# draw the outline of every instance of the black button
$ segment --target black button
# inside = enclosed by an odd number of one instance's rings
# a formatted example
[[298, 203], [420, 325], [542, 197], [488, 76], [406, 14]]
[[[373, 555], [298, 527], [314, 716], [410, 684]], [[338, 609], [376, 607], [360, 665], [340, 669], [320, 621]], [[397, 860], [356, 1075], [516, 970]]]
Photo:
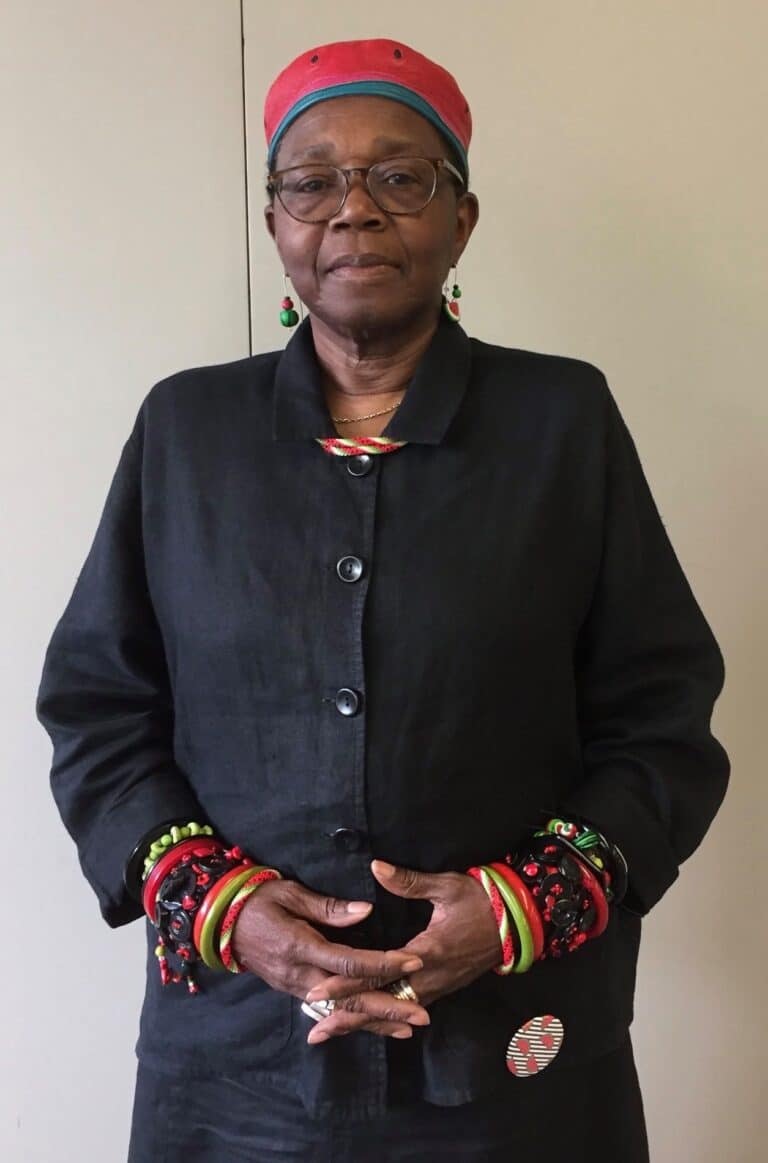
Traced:
[[567, 928], [575, 921], [579, 918], [579, 910], [572, 900], [562, 898], [557, 900], [551, 911], [551, 919], [554, 926], [558, 928]]
[[361, 477], [369, 473], [374, 466], [374, 457], [366, 453], [347, 457], [346, 462], [347, 471], [352, 475], [356, 477]]
[[330, 834], [331, 838], [338, 849], [343, 851], [352, 852], [357, 851], [364, 845], [366, 838], [365, 833], [355, 828], [340, 827]]
[[358, 557], [351, 555], [340, 558], [336, 565], [336, 570], [340, 579], [345, 582], [356, 582], [361, 577], [363, 570], [363, 561]]
[[337, 691], [335, 698], [335, 705], [337, 709], [342, 715], [349, 716], [353, 715], [358, 711], [360, 704], [360, 698], [357, 692], [350, 688], [342, 688]]

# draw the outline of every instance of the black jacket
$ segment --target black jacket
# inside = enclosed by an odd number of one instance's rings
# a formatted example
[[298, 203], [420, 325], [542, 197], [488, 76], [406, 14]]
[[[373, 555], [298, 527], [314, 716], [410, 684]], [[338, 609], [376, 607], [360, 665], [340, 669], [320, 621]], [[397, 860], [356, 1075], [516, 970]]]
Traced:
[[[310, 1025], [297, 1000], [254, 977], [200, 971], [202, 994], [191, 998], [180, 985], [161, 988], [147, 921], [147, 990], [137, 1051], [146, 1061], [166, 1070], [261, 1071], [297, 1089], [314, 1114], [373, 1115], [385, 1103], [388, 1072], [434, 1103], [453, 1105], [510, 1082], [503, 1055], [510, 1035], [530, 1016], [551, 1012], [563, 1020], [566, 1041], [551, 1070], [584, 1062], [621, 1042], [631, 1021], [641, 923], [702, 839], [726, 792], [730, 761], [710, 730], [711, 711], [725, 679], [722, 655], [670, 544], [630, 436], [603, 374], [587, 361], [484, 344], [444, 318], [385, 434], [409, 444], [390, 455], [349, 459], [328, 455], [313, 438], [336, 434], [325, 405], [308, 320], [283, 351], [180, 372], [156, 384], [145, 398], [120, 460], [92, 547], [47, 651], [37, 711], [54, 744], [52, 791], [108, 925], [120, 926], [141, 915], [122, 887], [123, 865], [140, 836], [172, 816], [209, 821], [221, 836], [318, 892], [376, 901], [372, 918], [335, 938], [370, 947], [399, 947], [425, 926], [431, 906], [386, 895], [369, 872], [371, 857], [437, 873], [502, 858], [549, 812], [579, 811], [622, 847], [630, 868], [630, 892], [603, 936], [562, 960], [540, 962], [524, 976], [492, 974], [431, 1005], [432, 1024], [403, 1044], [362, 1032], [313, 1047], [304, 1043]], [[358, 580], [342, 580], [336, 564], [347, 555], [363, 563]], [[356, 713], [336, 693], [344, 687], [356, 692]]]

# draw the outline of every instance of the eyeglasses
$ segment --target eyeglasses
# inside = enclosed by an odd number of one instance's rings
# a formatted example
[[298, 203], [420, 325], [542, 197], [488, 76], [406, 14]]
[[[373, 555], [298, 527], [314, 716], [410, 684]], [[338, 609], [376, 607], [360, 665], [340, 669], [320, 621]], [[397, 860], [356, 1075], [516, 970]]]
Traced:
[[340, 168], [332, 165], [312, 163], [291, 167], [268, 175], [268, 192], [276, 194], [287, 213], [296, 220], [307, 223], [318, 223], [328, 221], [339, 213], [350, 191], [350, 176], [355, 173], [360, 174], [373, 201], [385, 213], [397, 215], [415, 214], [424, 209], [435, 195], [440, 170], [445, 170], [458, 180], [462, 187], [466, 184], [461, 174], [448, 160], [406, 156], [386, 159], [367, 167]]

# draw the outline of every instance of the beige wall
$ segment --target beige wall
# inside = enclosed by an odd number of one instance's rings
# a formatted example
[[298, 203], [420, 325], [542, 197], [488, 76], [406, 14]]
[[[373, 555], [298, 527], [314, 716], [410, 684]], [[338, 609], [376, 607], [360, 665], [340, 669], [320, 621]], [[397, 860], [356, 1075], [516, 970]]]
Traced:
[[[634, 1032], [654, 1163], [759, 1163], [768, 1127], [762, 1108], [765, 935], [754, 922], [746, 871], [760, 865], [761, 841], [743, 842], [767, 823], [759, 699], [768, 676], [765, 605], [766, 386], [757, 346], [765, 331], [766, 275], [765, 48], [768, 20], [764, 3], [620, 2], [469, 4], [444, 0], [271, 4], [245, 0], [254, 350], [279, 346], [280, 267], [263, 230], [261, 101], [269, 80], [296, 52], [338, 37], [399, 36], [453, 69], [469, 97], [477, 125], [470, 157], [483, 217], [460, 269], [466, 328], [490, 341], [587, 358], [604, 370], [631, 428], [670, 536], [726, 658], [726, 685], [713, 722], [734, 763], [731, 789], [710, 834], [644, 924]], [[12, 911], [10, 926], [27, 925], [17, 966], [6, 955], [1, 971], [12, 1057], [4, 1056], [0, 1150], [7, 1159], [67, 1163], [89, 1150], [120, 1163], [127, 1134], [144, 945], [139, 925], [112, 932], [102, 922], [48, 794], [49, 747], [31, 711], [43, 651], [91, 540], [106, 487], [139, 402], [153, 381], [180, 367], [238, 357], [248, 351], [238, 0], [188, 0], [117, 7], [84, 0], [65, 6], [7, 0], [0, 20], [2, 248], [11, 256], [0, 268], [3, 513], [2, 779], [15, 815], [5, 843], [30, 903], [53, 889], [56, 902], [43, 913], [46, 953], [41, 958], [36, 912]], [[45, 846], [42, 864], [28, 855], [29, 836]], [[732, 845], [739, 865], [730, 874], [723, 855]]]
[[6, 814], [3, 867], [17, 869], [0, 968], [3, 1042], [0, 1094], [0, 1158], [6, 1163], [71, 1163], [87, 1158], [123, 1163], [135, 1066], [133, 1054], [144, 973], [144, 935], [138, 923], [114, 932], [103, 923], [47, 789], [51, 747], [34, 718], [34, 697], [45, 647], [90, 545], [112, 473], [141, 399], [154, 381], [181, 367], [243, 356], [248, 343], [240, 57], [240, 21], [238, 0], [139, 0], [130, 4], [0, 0], [0, 255], [0, 323], [2, 614], [0, 768]]

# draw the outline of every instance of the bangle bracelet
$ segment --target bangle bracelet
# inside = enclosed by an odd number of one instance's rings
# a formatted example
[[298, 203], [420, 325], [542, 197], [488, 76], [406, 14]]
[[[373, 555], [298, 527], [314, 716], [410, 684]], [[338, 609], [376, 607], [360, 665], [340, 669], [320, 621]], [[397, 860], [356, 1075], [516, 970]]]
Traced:
[[588, 940], [600, 936], [606, 929], [609, 919], [609, 906], [600, 882], [586, 862], [582, 861], [581, 865], [582, 883], [590, 894], [597, 913], [597, 917], [594, 926], [585, 934]]
[[[565, 952], [573, 952], [588, 939], [586, 934], [596, 932], [598, 906], [587, 886], [584, 870], [587, 866], [582, 856], [576, 857], [564, 849], [554, 836], [531, 837], [529, 844], [529, 855], [516, 863], [516, 869], [529, 888], [540, 910], [545, 929], [545, 949], [542, 957], [560, 957]], [[599, 883], [595, 877], [589, 884]]]
[[[212, 888], [201, 906], [194, 925], [195, 943], [202, 960], [211, 970], [224, 971], [225, 967], [218, 953], [218, 926], [234, 896], [247, 880], [256, 872], [263, 870], [263, 866], [256, 866], [249, 860], [246, 864], [237, 866], [224, 875]], [[198, 920], [201, 916], [199, 927]]]
[[521, 948], [520, 958], [513, 971], [517, 973], [523, 973], [528, 971], [533, 963], [533, 943], [530, 929], [524, 911], [515, 894], [505, 879], [491, 866], [484, 865], [484, 867], [499, 890], [511, 914], [519, 935]]
[[265, 867], [254, 873], [248, 878], [233, 898], [223, 918], [219, 934], [218, 950], [220, 959], [227, 970], [234, 973], [244, 972], [244, 967], [240, 965], [234, 955], [232, 940], [235, 924], [247, 900], [258, 887], [267, 880], [283, 879], [277, 870]]
[[206, 856], [225, 849], [223, 843], [213, 838], [205, 837], [187, 840], [174, 847], [156, 862], [145, 882], [142, 894], [142, 901], [144, 910], [151, 921], [155, 924], [156, 916], [156, 900], [161, 883], [179, 862], [180, 863], [185, 855]]
[[532, 937], [534, 962], [539, 960], [544, 948], [544, 929], [542, 919], [534, 898], [525, 884], [512, 867], [501, 862], [494, 862], [490, 865], [505, 879], [515, 893], [518, 900], [525, 913]]
[[[243, 853], [237, 846], [227, 850], [219, 843], [209, 855], [202, 851], [207, 846], [204, 840], [199, 843], [192, 841], [193, 848], [178, 858], [176, 850], [169, 852], [161, 860], [157, 874], [154, 869], [151, 875], [153, 882], [156, 874], [161, 878], [153, 892], [154, 908], [154, 925], [158, 935], [158, 944], [154, 952], [159, 960], [162, 985], [183, 980], [191, 993], [199, 993], [199, 986], [195, 978], [196, 968], [201, 959], [192, 937], [196, 913], [221, 878], [233, 871], [240, 871], [244, 866]], [[173, 972], [169, 966], [167, 954], [172, 954], [177, 968]]]
[[502, 962], [492, 970], [499, 975], [506, 975], [512, 972], [515, 964], [515, 953], [512, 939], [510, 919], [506, 907], [497, 887], [483, 867], [473, 867], [467, 870], [467, 874], [478, 880], [481, 884], [489, 898], [494, 914], [499, 932], [499, 936], [502, 948]]
[[[608, 924], [608, 917], [603, 915], [604, 911], [608, 909], [610, 899], [613, 899], [606, 890], [602, 874], [584, 852], [575, 846], [572, 841], [568, 839], [560, 833], [537, 833], [538, 841], [548, 844], [554, 842], [563, 850], [573, 855], [579, 868], [582, 872], [582, 884], [585, 884], [583, 870], [587, 872], [591, 877], [588, 890], [593, 899], [594, 906], [598, 913], [598, 919], [593, 927], [586, 932], [587, 939], [591, 939], [591, 935], [600, 935]], [[599, 930], [599, 934], [595, 931], [602, 920], [602, 926]]]
[[213, 837], [213, 828], [209, 825], [200, 825], [195, 822], [191, 822], [185, 825], [172, 825], [153, 841], [145, 858], [142, 874], [142, 880], [146, 879], [155, 863], [170, 849], [184, 840], [198, 838], [205, 836]]
[[196, 913], [193, 928], [193, 943], [199, 954], [209, 968], [219, 969], [223, 968], [215, 956], [211, 953], [211, 963], [205, 960], [202, 950], [203, 927], [206, 922], [217, 897], [227, 882], [246, 868], [251, 872], [258, 871], [261, 866], [256, 866], [250, 859], [246, 858], [227, 870], [211, 884]]
[[555, 816], [546, 823], [545, 829], [535, 832], [535, 836], [550, 835], [559, 839], [583, 860], [587, 860], [597, 869], [608, 903], [620, 904], [625, 895], [628, 885], [628, 868], [626, 859], [618, 846], [612, 843], [593, 825], [582, 817], [575, 817], [576, 822]]
[[125, 864], [123, 875], [124, 884], [131, 897], [140, 902], [142, 894], [142, 873], [145, 857], [153, 841], [160, 835], [166, 833], [169, 828], [182, 822], [175, 818], [158, 823], [138, 841]]

